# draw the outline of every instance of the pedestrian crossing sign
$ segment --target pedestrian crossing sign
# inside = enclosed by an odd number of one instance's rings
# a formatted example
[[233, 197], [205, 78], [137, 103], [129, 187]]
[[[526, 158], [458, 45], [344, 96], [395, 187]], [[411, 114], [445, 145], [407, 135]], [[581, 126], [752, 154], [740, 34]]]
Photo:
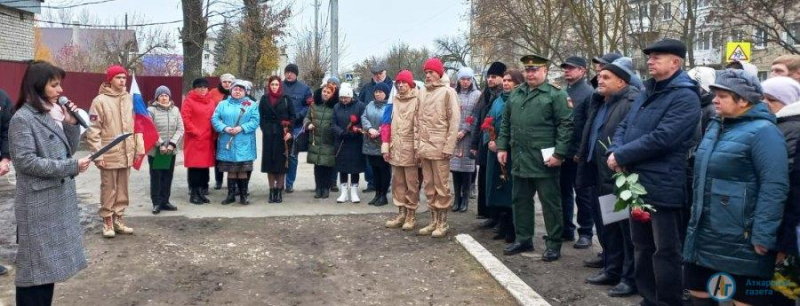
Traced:
[[751, 58], [751, 44], [748, 42], [728, 42], [726, 45], [726, 62], [741, 61], [746, 62], [750, 62]]

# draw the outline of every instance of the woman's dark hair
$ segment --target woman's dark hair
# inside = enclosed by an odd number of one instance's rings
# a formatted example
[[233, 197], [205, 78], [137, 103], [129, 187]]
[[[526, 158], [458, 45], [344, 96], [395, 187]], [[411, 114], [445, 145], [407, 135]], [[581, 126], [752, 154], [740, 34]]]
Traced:
[[516, 85], [521, 85], [524, 81], [524, 77], [522, 73], [519, 70], [515, 69], [509, 69], [504, 73], [504, 77], [506, 75], [510, 75], [512, 80]]
[[44, 103], [48, 103], [45, 94], [45, 89], [48, 83], [53, 80], [64, 80], [66, 76], [66, 71], [45, 61], [32, 61], [26, 70], [22, 81], [19, 98], [15, 106], [15, 110], [19, 110], [27, 103], [40, 112], [47, 112], [48, 110]]

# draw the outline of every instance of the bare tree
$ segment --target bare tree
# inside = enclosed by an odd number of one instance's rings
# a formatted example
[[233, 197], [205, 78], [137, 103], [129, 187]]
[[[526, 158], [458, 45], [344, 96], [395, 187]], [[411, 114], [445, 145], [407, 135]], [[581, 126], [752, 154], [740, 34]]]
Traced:
[[433, 41], [436, 49], [436, 56], [440, 58], [444, 64], [445, 70], [457, 70], [463, 67], [469, 67], [469, 58], [471, 54], [472, 48], [469, 42], [469, 37], [465, 34], [454, 36], [447, 36], [438, 38]]
[[401, 70], [410, 70], [415, 77], [420, 78], [424, 75], [422, 67], [425, 61], [431, 56], [431, 52], [424, 47], [419, 49], [413, 48], [405, 43], [400, 43], [392, 46], [386, 54], [381, 56], [371, 56], [361, 62], [354, 65], [354, 73], [360, 76], [362, 84], [368, 82], [373, 77], [369, 68], [379, 63], [385, 63], [387, 68], [387, 75], [394, 76]]
[[269, 57], [269, 53], [277, 53], [272, 50], [264, 50], [266, 47], [273, 46], [278, 37], [284, 35], [284, 30], [287, 24], [287, 20], [291, 15], [291, 5], [285, 4], [275, 0], [243, 0], [244, 4], [244, 16], [241, 23], [241, 29], [247, 50], [246, 48], [243, 58], [243, 70], [241, 71], [242, 77], [251, 80], [258, 85], [268, 77], [269, 70], [258, 69], [259, 63], [264, 63], [265, 59], [276, 58], [278, 57]]
[[326, 73], [330, 68], [331, 61], [330, 56], [330, 50], [327, 37], [323, 30], [315, 35], [313, 30], [303, 30], [299, 36], [295, 38], [295, 52], [294, 62], [301, 68], [300, 79], [313, 88], [317, 88], [321, 83]]
[[203, 0], [182, 0], [183, 20], [183, 27], [181, 31], [181, 37], [183, 49], [184, 65], [183, 84], [184, 92], [191, 88], [191, 84], [193, 80], [202, 76], [202, 56], [208, 29], [208, 9], [204, 14]]
[[800, 15], [800, 2], [793, 0], [713, 0], [711, 4], [715, 7], [709, 15], [709, 19], [725, 24], [725, 28], [746, 28], [753, 29], [753, 34], [743, 38], [748, 40], [775, 43], [792, 54], [800, 54]]
[[625, 26], [629, 4], [627, 0], [595, 0], [593, 1], [567, 1], [568, 6], [571, 14], [571, 22], [576, 39], [573, 48], [576, 54], [580, 54], [585, 55], [589, 58], [600, 55], [612, 50], [619, 50], [626, 34], [625, 31]]

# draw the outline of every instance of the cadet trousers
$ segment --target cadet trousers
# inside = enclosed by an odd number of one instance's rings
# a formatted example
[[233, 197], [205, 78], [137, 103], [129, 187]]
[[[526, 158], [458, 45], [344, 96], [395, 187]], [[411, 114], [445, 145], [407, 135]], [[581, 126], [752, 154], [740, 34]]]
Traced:
[[428, 203], [429, 208], [443, 210], [448, 209], [452, 206], [453, 202], [450, 186], [450, 161], [446, 159], [444, 160], [438, 160], [422, 159], [421, 163], [423, 179], [423, 187]]
[[416, 166], [403, 167], [393, 166], [392, 185], [392, 193], [394, 206], [403, 207], [410, 210], [417, 210], [419, 203], [419, 168]]
[[129, 196], [128, 192], [130, 168], [124, 168], [120, 169], [105, 169], [101, 170], [101, 206], [98, 212], [99, 216], [104, 218], [114, 216], [112, 215], [122, 216], [129, 203]]
[[547, 233], [546, 244], [548, 249], [560, 250], [562, 242], [563, 223], [562, 210], [560, 196], [559, 177], [541, 178], [526, 178], [513, 175], [512, 198], [513, 216], [517, 242], [525, 242], [530, 241], [534, 238], [535, 220], [535, 214], [534, 197], [538, 192], [538, 197], [541, 202], [545, 225]]

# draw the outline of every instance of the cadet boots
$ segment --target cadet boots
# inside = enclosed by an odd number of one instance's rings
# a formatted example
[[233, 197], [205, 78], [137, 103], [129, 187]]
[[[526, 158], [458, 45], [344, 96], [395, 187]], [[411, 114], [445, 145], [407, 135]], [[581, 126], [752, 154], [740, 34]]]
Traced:
[[446, 209], [439, 211], [439, 216], [437, 224], [435, 229], [432, 233], [431, 236], [434, 238], [438, 238], [445, 237], [449, 228], [447, 224], [447, 211]]
[[268, 199], [268, 203], [273, 203], [275, 202], [275, 198], [276, 190], [275, 188], [270, 188], [269, 198]]
[[416, 224], [415, 214], [416, 212], [415, 210], [407, 209], [406, 210], [405, 222], [401, 228], [405, 231], [409, 231], [413, 230]]
[[337, 203], [344, 203], [350, 201], [350, 194], [348, 184], [344, 183], [340, 185], [340, 195], [337, 199]]
[[113, 223], [113, 217], [109, 216], [110, 217], [104, 217], [103, 220], [103, 225], [102, 236], [105, 238], [113, 238], [115, 237], [115, 233]]
[[431, 213], [431, 223], [427, 226], [419, 230], [418, 235], [427, 236], [427, 235], [431, 235], [434, 230], [436, 229], [438, 222], [439, 214], [436, 209], [430, 209]]
[[388, 228], [400, 228], [403, 224], [405, 222], [406, 214], [406, 208], [404, 207], [399, 207], [399, 211], [397, 215], [392, 219], [388, 221], [387, 221], [385, 226]]
[[126, 234], [128, 235], [133, 234], [134, 230], [131, 228], [126, 226], [123, 221], [123, 217], [116, 214], [113, 218], [113, 227], [115, 232], [121, 234]]
[[227, 179], [227, 183], [228, 193], [226, 199], [221, 202], [222, 205], [227, 205], [235, 202], [236, 200], [237, 189], [236, 186], [237, 184], [236, 179]]
[[248, 199], [249, 189], [249, 179], [238, 179], [239, 190], [240, 200], [240, 204], [244, 205], [248, 205], [249, 203]]
[[359, 203], [360, 201], [360, 199], [358, 195], [358, 184], [351, 184], [350, 187], [350, 202], [353, 203]]

